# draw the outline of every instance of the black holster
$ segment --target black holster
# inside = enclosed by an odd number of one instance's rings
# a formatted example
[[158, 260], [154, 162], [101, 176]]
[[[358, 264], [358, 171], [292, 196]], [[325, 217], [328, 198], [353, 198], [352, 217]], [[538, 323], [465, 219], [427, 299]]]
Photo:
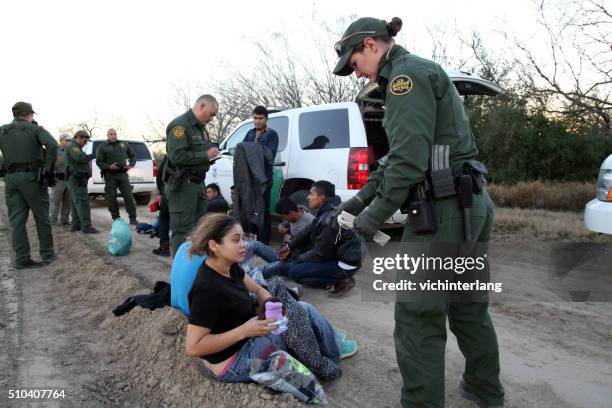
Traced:
[[37, 181], [42, 187], [47, 188], [55, 186], [56, 182], [54, 173], [52, 172], [45, 171], [43, 167], [39, 167], [37, 171]]
[[422, 234], [430, 234], [435, 232], [435, 227], [433, 201], [431, 190], [426, 180], [410, 189], [407, 199], [401, 207], [401, 212], [408, 215], [408, 227], [413, 233]]
[[166, 183], [170, 185], [170, 191], [173, 192], [180, 191], [182, 184], [186, 177], [186, 172], [173, 166], [168, 162], [165, 167], [163, 176], [162, 180]]

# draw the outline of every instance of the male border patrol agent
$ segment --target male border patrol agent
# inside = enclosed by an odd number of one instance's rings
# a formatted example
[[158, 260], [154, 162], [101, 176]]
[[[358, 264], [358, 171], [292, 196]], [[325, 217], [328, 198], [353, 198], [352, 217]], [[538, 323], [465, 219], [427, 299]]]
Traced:
[[[58, 144], [52, 136], [42, 127], [32, 123], [34, 112], [31, 104], [24, 102], [17, 102], [12, 108], [14, 119], [12, 123], [0, 126], [0, 149], [4, 158], [5, 184], [5, 197], [12, 234], [12, 245], [15, 258], [14, 265], [16, 269], [35, 268], [40, 267], [55, 260], [52, 232], [49, 220], [49, 202], [48, 187], [53, 186], [53, 166], [57, 154]], [[33, 261], [30, 256], [30, 247], [26, 227], [27, 218], [31, 209], [36, 225], [39, 243], [39, 252], [42, 262]]]
[[70, 192], [72, 207], [72, 223], [71, 232], [81, 231], [85, 234], [97, 234], [99, 231], [91, 226], [91, 219], [89, 201], [89, 197], [87, 188], [88, 180], [91, 176], [91, 171], [90, 162], [92, 158], [91, 155], [86, 154], [82, 149], [87, 143], [91, 136], [84, 130], [80, 130], [75, 133], [74, 138], [70, 143], [66, 149], [65, 156], [65, 162], [67, 167], [68, 179], [68, 184]]
[[70, 139], [70, 135], [66, 133], [62, 133], [59, 138], [59, 147], [57, 156], [54, 167], [54, 171], [56, 183], [51, 190], [49, 219], [52, 225], [69, 225], [69, 219], [71, 208], [70, 194], [68, 189], [65, 159], [65, 151]]
[[[382, 159], [378, 169], [370, 176], [367, 183], [354, 198], [343, 203], [335, 210], [337, 215], [343, 210], [359, 215], [354, 222], [354, 231], [370, 239], [382, 223], [402, 206], [410, 215], [402, 238], [402, 242], [420, 242], [427, 254], [443, 254], [449, 248], [488, 246], [495, 209], [483, 185], [484, 165], [474, 160], [477, 150], [460, 97], [452, 82], [439, 65], [411, 54], [403, 48], [394, 44], [393, 38], [401, 27], [401, 20], [395, 17], [390, 23], [372, 18], [361, 18], [351, 24], [335, 47], [339, 57], [334, 74], [345, 76], [355, 71], [357, 77], [366, 77], [377, 82], [385, 102], [384, 126], [389, 142], [389, 154]], [[488, 299], [485, 293], [484, 302], [449, 302], [448, 298], [431, 295], [402, 302], [399, 293], [395, 309], [395, 339], [397, 360], [403, 378], [402, 403], [404, 407], [444, 407], [444, 361], [446, 338], [446, 316], [466, 361], [463, 377], [460, 381], [460, 391], [463, 396], [476, 402], [482, 407], [503, 406], [504, 392], [499, 380], [499, 355], [496, 335], [488, 310]], [[407, 249], [408, 255], [418, 258], [421, 254]], [[420, 270], [416, 274], [427, 275], [426, 271]]]
[[132, 189], [127, 172], [136, 165], [136, 155], [129, 143], [117, 140], [117, 132], [112, 128], [107, 131], [107, 140], [99, 145], [96, 156], [96, 163], [100, 169], [105, 182], [105, 193], [107, 204], [113, 220], [120, 217], [117, 199], [117, 189], [118, 187], [124, 200], [126, 209], [128, 213], [131, 225], [138, 225], [135, 201], [132, 193]]
[[205, 94], [199, 97], [193, 108], [173, 120], [166, 129], [167, 141], [166, 145], [168, 161], [164, 171], [165, 193], [167, 197], [172, 227], [171, 249], [174, 257], [179, 247], [186, 239], [187, 235], [201, 216], [205, 214], [207, 205], [203, 182], [209, 166], [209, 159], [207, 151], [208, 144], [203, 127], [215, 117], [219, 109], [218, 103], [212, 95]]

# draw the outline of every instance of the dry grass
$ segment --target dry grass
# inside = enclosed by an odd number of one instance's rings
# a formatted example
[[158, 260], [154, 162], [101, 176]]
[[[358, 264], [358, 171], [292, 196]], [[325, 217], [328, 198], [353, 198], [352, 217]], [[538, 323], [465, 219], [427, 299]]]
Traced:
[[539, 209], [543, 209], [557, 211], [582, 211], [587, 203], [595, 197], [595, 183], [590, 183], [568, 182], [569, 183], [535, 181], [526, 183], [524, 182], [509, 186], [505, 185], [488, 184], [487, 189], [497, 207], [505, 207]]
[[544, 240], [589, 242], [608, 243], [612, 244], [612, 236], [595, 233], [588, 230], [584, 225], [583, 213], [569, 212], [556, 212], [539, 209], [497, 208], [493, 234], [497, 238], [537, 239]]

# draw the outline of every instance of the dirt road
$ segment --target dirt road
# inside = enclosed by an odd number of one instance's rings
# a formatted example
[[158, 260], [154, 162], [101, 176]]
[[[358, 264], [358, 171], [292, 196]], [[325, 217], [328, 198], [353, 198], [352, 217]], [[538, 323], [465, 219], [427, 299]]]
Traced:
[[[169, 280], [170, 261], [149, 254], [158, 241], [134, 234], [132, 253], [128, 257], [112, 258], [106, 249], [110, 218], [103, 201], [92, 202], [94, 225], [105, 232], [96, 236], [84, 236], [59, 227], [53, 229], [59, 259], [51, 265], [40, 269], [17, 271], [9, 267], [10, 249], [5, 205], [0, 205], [0, 406], [89, 407], [106, 406], [133, 407], [140, 406], [271, 407], [299, 405], [291, 397], [273, 394], [254, 384], [231, 385], [215, 382], [203, 376], [198, 361], [184, 356], [184, 317], [170, 308], [153, 312], [137, 309], [117, 319], [110, 311], [128, 296], [148, 292], [156, 280]], [[504, 281], [504, 296], [494, 297], [491, 309], [500, 345], [503, 383], [507, 392], [507, 407], [609, 407], [612, 395], [612, 304], [608, 303], [612, 279], [612, 248], [603, 244], [541, 243], [506, 239], [493, 241], [490, 253], [493, 274]], [[356, 357], [343, 361], [344, 376], [338, 381], [324, 385], [332, 407], [398, 407], [401, 380], [395, 361], [393, 341], [393, 304], [362, 301], [362, 288], [356, 288], [345, 299], [331, 300], [321, 290], [307, 289], [304, 300], [316, 305], [335, 326], [351, 334], [361, 347]], [[446, 400], [449, 407], [474, 407], [459, 397], [456, 388], [463, 366], [463, 359], [453, 336], [449, 334], [446, 361]], [[8, 398], [10, 389], [65, 389], [65, 398], [45, 400], [17, 400]], [[139, 219], [152, 221], [147, 207], [139, 207]], [[361, 271], [362, 281], [367, 282], [369, 271]]]

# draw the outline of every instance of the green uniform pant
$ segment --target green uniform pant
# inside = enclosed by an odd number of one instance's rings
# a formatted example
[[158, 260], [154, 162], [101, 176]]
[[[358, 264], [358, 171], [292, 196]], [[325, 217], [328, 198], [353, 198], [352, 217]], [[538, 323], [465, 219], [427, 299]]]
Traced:
[[171, 250], [174, 257], [180, 245], [184, 242], [198, 220], [202, 216], [206, 213], [207, 202], [203, 183], [197, 183], [189, 182], [185, 180], [182, 184], [179, 191], [172, 191], [172, 185], [166, 184], [164, 188], [164, 192], [167, 197], [170, 215], [170, 220], [172, 228]]
[[37, 181], [35, 172], [15, 172], [5, 176], [5, 197], [12, 237], [12, 245], [15, 257], [15, 265], [21, 265], [30, 260], [30, 247], [26, 227], [28, 217], [31, 209], [35, 221], [39, 243], [39, 253], [42, 260], [50, 260], [54, 255], [52, 231], [49, 219], [49, 197], [47, 189], [42, 187]]
[[78, 230], [84, 230], [91, 226], [91, 220], [88, 191], [87, 189], [87, 185], [80, 185], [80, 180], [76, 180], [73, 176], [70, 176], [68, 182], [70, 192], [71, 202], [72, 228]]
[[[499, 379], [500, 370], [497, 338], [488, 310], [488, 297], [479, 301], [450, 301], [446, 296], [430, 295], [425, 294], [418, 298], [406, 299], [398, 296], [395, 306], [395, 327], [394, 336], [397, 360], [403, 380], [401, 399], [402, 407], [444, 407], [445, 393], [445, 375], [446, 321], [447, 317], [450, 329], [456, 337], [460, 349], [466, 360], [463, 377], [470, 390], [490, 405], [503, 405], [504, 392]], [[459, 247], [451, 243], [460, 243], [464, 241], [464, 231], [462, 213], [455, 197], [435, 201], [434, 210], [437, 229], [434, 234], [417, 235], [405, 228], [402, 242], [419, 243], [415, 247], [407, 244], [407, 248], [419, 247], [418, 253], [408, 253], [412, 257], [427, 256], [444, 256], [450, 247]], [[494, 207], [488, 194], [474, 195], [474, 207], [471, 212], [472, 235], [481, 251], [487, 251], [494, 215]], [[488, 262], [486, 262], [485, 275], [489, 275]]]
[[129, 177], [126, 173], [118, 174], [112, 174], [106, 173], [104, 177], [105, 185], [105, 195], [109, 211], [113, 220], [120, 216], [119, 207], [117, 200], [117, 190], [118, 188], [124, 200], [125, 206], [130, 219], [136, 219], [137, 213], [131, 185], [129, 181]]

